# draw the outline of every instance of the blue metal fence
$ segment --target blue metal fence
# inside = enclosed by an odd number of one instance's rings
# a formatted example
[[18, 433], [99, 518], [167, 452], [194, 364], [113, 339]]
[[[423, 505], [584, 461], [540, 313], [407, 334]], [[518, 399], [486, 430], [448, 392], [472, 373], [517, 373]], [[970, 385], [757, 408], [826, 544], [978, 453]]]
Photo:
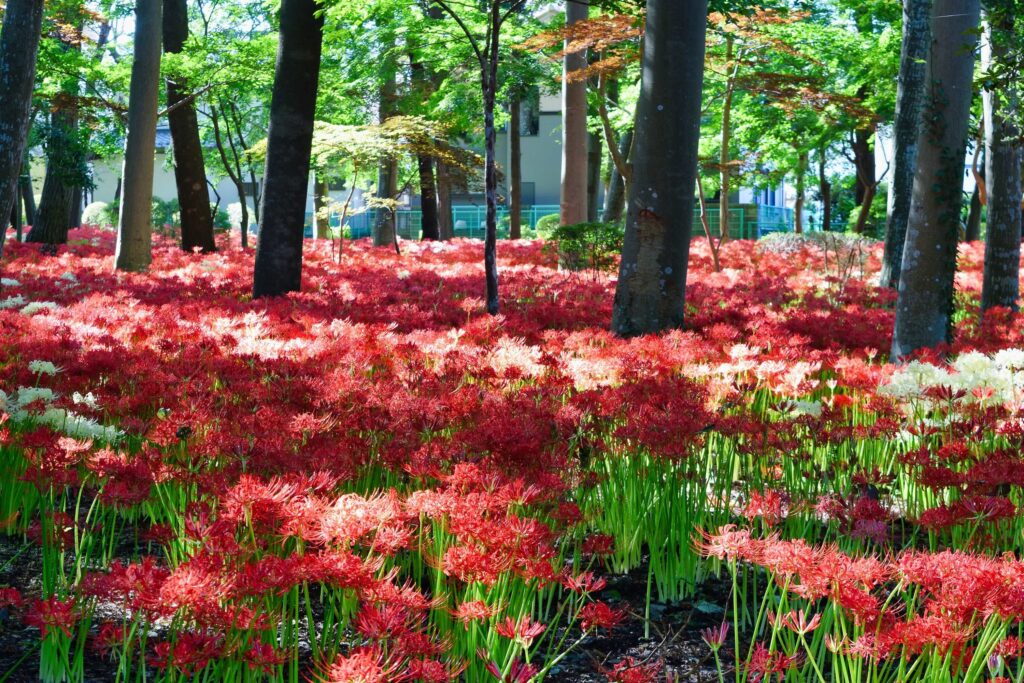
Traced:
[[[773, 232], [793, 231], [793, 209], [759, 205], [734, 207], [730, 209], [730, 233], [733, 238], [755, 239]], [[452, 208], [454, 232], [456, 237], [483, 239], [486, 225], [486, 206], [464, 205]], [[422, 228], [422, 211], [401, 209], [395, 215], [398, 235], [404, 239], [419, 239]], [[350, 216], [346, 220], [347, 235], [353, 239], [370, 237], [377, 215], [375, 210]], [[521, 223], [524, 230], [535, 230], [540, 219], [546, 216], [559, 214], [559, 205], [536, 205], [523, 208], [521, 215]], [[507, 238], [509, 234], [509, 210], [505, 207], [499, 207], [497, 212], [498, 238]], [[718, 207], [708, 207], [708, 222], [713, 235], [718, 236], [719, 220]], [[692, 231], [696, 237], [704, 234], [698, 206], [694, 212]], [[307, 214], [307, 238], [312, 236], [312, 214]], [[341, 216], [336, 214], [330, 217], [330, 226], [337, 229]]]

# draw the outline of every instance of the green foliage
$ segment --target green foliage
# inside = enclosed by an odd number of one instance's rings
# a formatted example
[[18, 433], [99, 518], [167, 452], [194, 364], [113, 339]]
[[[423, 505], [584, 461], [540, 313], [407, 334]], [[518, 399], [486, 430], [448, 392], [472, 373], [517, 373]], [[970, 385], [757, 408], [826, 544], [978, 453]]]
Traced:
[[621, 225], [599, 222], [588, 222], [557, 227], [553, 232], [551, 239], [557, 244], [560, 266], [568, 270], [590, 270], [596, 272], [613, 270], [617, 261], [617, 255], [621, 252], [624, 236], [624, 229]]
[[560, 222], [560, 214], [550, 214], [542, 217], [537, 221], [535, 228], [538, 237], [546, 240], [553, 239], [554, 233], [559, 226]]

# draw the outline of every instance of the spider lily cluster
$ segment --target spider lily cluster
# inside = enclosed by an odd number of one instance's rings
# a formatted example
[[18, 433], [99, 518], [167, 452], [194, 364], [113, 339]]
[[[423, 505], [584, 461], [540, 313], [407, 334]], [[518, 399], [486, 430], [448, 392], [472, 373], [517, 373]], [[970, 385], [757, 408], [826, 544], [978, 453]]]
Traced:
[[[928, 356], [900, 369], [885, 364], [876, 349], [888, 349], [892, 296], [859, 280], [815, 276], [820, 253], [812, 244], [778, 253], [741, 241], [724, 246], [722, 272], [713, 272], [706, 244], [695, 244], [688, 330], [624, 342], [606, 333], [613, 283], [558, 271], [554, 253], [528, 241], [505, 245], [502, 266], [509, 299], [504, 317], [486, 317], [477, 290], [481, 272], [473, 242], [407, 246], [404, 257], [357, 242], [336, 263], [327, 246], [309, 246], [302, 293], [272, 302], [250, 301], [251, 254], [229, 245], [202, 259], [160, 246], [148, 275], [111, 274], [111, 236], [85, 229], [56, 257], [11, 244], [0, 283], [0, 420], [0, 523], [42, 559], [40, 586], [0, 586], [0, 610], [39, 632], [40, 675], [47, 680], [82, 680], [87, 655], [107, 657], [118, 681], [541, 681], [596, 632], [613, 630], [635, 615], [603, 592], [609, 575], [646, 568], [649, 602], [693, 599], [703, 581], [732, 581], [727, 623], [701, 634], [721, 680], [980, 680], [987, 676], [1021, 681], [1021, 518], [1024, 358], [1021, 320], [1010, 311], [961, 318], [951, 364]], [[610, 681], [665, 681], [661, 662], [614, 658], [599, 668]], [[977, 297], [980, 252], [967, 247], [961, 298]]]

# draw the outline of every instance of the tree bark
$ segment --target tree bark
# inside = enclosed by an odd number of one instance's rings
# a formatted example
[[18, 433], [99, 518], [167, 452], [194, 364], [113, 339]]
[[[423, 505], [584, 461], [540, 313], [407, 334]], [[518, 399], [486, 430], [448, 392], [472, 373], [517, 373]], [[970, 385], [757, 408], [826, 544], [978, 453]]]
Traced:
[[904, 0], [903, 30], [894, 131], [893, 175], [890, 185], [890, 198], [880, 285], [884, 287], [895, 288], [899, 282], [913, 187], [916, 161], [918, 128], [921, 122], [921, 110], [925, 95], [926, 63], [930, 41], [930, 27], [929, 18], [932, 0]]
[[496, 250], [497, 236], [497, 170], [495, 112], [498, 83], [499, 45], [501, 22], [501, 3], [492, 0], [490, 14], [490, 24], [488, 33], [491, 37], [491, 43], [482, 64], [482, 92], [484, 104], [486, 221], [484, 251], [486, 311], [491, 315], [498, 315], [500, 306]]
[[[396, 242], [396, 222], [394, 210], [389, 206], [377, 208], [372, 234], [374, 246], [390, 246]], [[377, 197], [383, 200], [393, 200], [398, 191], [398, 173], [397, 160], [389, 157], [381, 161], [378, 174]], [[383, 123], [393, 115], [397, 94], [397, 86], [394, 65], [389, 65], [384, 67], [387, 74], [381, 89], [378, 123]]]
[[807, 151], [801, 151], [799, 154], [796, 183], [796, 198], [794, 212], [794, 233], [799, 234], [804, 233], [804, 209], [806, 201], [806, 178], [809, 161], [809, 155]]
[[[1018, 305], [1021, 237], [1022, 156], [1018, 129], [1015, 122], [1018, 113], [1019, 97], [1015, 84], [1009, 83], [1005, 90], [987, 90], [983, 92], [985, 131], [985, 159], [988, 215], [981, 306], [982, 311], [995, 307], [1007, 307], [1016, 310]], [[1004, 18], [992, 17], [986, 31], [982, 54], [988, 71], [998, 63], [1006, 63], [1007, 44], [1014, 29], [1014, 18], [1009, 16]]]
[[967, 221], [965, 226], [964, 241], [969, 242], [979, 241], [980, 237], [980, 231], [982, 212], [982, 206], [979, 187], [975, 186], [971, 196]]
[[722, 127], [720, 142], [720, 155], [719, 159], [720, 177], [719, 228], [720, 242], [725, 243], [729, 238], [730, 198], [731, 186], [730, 152], [731, 136], [731, 113], [733, 98], [734, 83], [733, 60], [734, 38], [732, 34], [726, 34], [726, 71], [729, 75], [727, 79], [725, 97], [723, 102]]
[[426, 154], [422, 154], [417, 157], [420, 189], [422, 239], [433, 241], [440, 239], [437, 194], [434, 171], [434, 162], [432, 157]]
[[437, 197], [438, 207], [438, 221], [439, 239], [447, 241], [454, 238], [454, 232], [452, 202], [452, 183], [447, 166], [443, 161], [438, 160], [436, 164]]
[[152, 205], [158, 96], [161, 55], [162, 0], [137, 0], [135, 42], [130, 89], [128, 119], [128, 131], [122, 176], [124, 180], [120, 210], [115, 266], [117, 270], [144, 271], [151, 262], [152, 220]]
[[314, 237], [317, 239], [327, 239], [329, 235], [329, 218], [327, 211], [330, 203], [329, 190], [329, 184], [325, 178], [318, 172], [315, 179], [314, 186]]
[[931, 13], [932, 47], [929, 58], [924, 123], [918, 135], [917, 165], [897, 299], [895, 325], [891, 359], [900, 360], [921, 349], [937, 347], [951, 340], [954, 284], [966, 148], [972, 91], [973, 68], [980, 9], [979, 0], [935, 0]]
[[[604, 222], [615, 224], [621, 223], [623, 210], [625, 206], [626, 190], [625, 180], [616, 165], [612, 164], [609, 187], [605, 200]], [[619, 152], [622, 159], [628, 159], [627, 163], [632, 163], [632, 159], [630, 154], [633, 147], [634, 133], [633, 129], [629, 129], [622, 136], [619, 142]]]
[[30, 125], [32, 93], [34, 84], [44, 0], [8, 0], [2, 28], [0, 32], [0, 101], [3, 105], [0, 109], [0, 217], [0, 254], [2, 252], [6, 236], [7, 217], [11, 215], [16, 199]]
[[[587, 169], [588, 149], [587, 115], [588, 106], [585, 80], [577, 78], [570, 82], [572, 74], [587, 68], [587, 53], [583, 50], [578, 52], [565, 55], [563, 62], [562, 101], [562, 147], [560, 221], [563, 226], [585, 222], [588, 217]], [[566, 3], [566, 27], [589, 18], [589, 0], [574, 0]]]
[[[869, 194], [873, 197], [876, 186], [876, 167], [874, 151], [871, 144], [871, 138], [876, 134], [873, 126], [869, 128], [862, 128], [855, 131], [852, 147], [856, 171], [855, 204], [859, 207], [865, 203]], [[859, 95], [863, 97], [864, 88]]]
[[30, 160], [26, 154], [22, 174], [19, 179], [19, 190], [22, 196], [22, 201], [24, 205], [24, 220], [27, 225], [32, 225], [35, 221], [37, 210], [32, 180], [30, 170]]
[[283, 0], [280, 12], [280, 35], [271, 104], [262, 210], [254, 274], [254, 297], [270, 297], [300, 290], [301, 282], [303, 235], [323, 35], [323, 16], [317, 0]]
[[832, 200], [831, 193], [832, 187], [827, 175], [827, 158], [826, 149], [819, 150], [818, 169], [819, 192], [822, 205], [821, 231], [829, 231], [831, 226]]
[[510, 149], [510, 239], [521, 239], [522, 205], [521, 125], [521, 99], [515, 96], [510, 105], [509, 139]]
[[[180, 210], [181, 230], [181, 248], [188, 253], [197, 248], [206, 253], [215, 251], [214, 229], [206, 180], [205, 162], [199, 134], [197, 114], [188, 84], [167, 79], [166, 83], [169, 125], [173, 143], [175, 179]], [[181, 53], [189, 34], [187, 5], [186, 0], [163, 0], [163, 29], [164, 51], [170, 54]]]
[[647, 30], [643, 48], [642, 81], [637, 120], [635, 157], [620, 272], [613, 308], [612, 330], [620, 336], [635, 336], [683, 326], [685, 289], [697, 173], [705, 51], [706, 1], [649, 0], [646, 20]]
[[57, 245], [66, 243], [70, 224], [74, 189], [72, 180], [76, 175], [74, 168], [77, 158], [75, 138], [78, 118], [77, 98], [72, 97], [58, 105], [58, 110], [51, 112], [50, 128], [47, 138], [47, 162], [42, 194], [32, 227], [25, 239], [29, 242]]
[[587, 181], [587, 221], [592, 223], [599, 221], [602, 157], [602, 147], [601, 136], [596, 133], [589, 133], [588, 138]]

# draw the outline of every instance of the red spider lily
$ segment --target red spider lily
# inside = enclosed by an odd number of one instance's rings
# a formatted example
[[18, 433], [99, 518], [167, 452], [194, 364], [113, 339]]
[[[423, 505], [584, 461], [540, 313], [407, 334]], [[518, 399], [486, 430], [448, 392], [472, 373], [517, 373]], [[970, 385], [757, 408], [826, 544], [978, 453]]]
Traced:
[[538, 669], [530, 664], [516, 660], [512, 664], [508, 674], [503, 674], [500, 667], [493, 661], [488, 661], [486, 665], [486, 670], [498, 681], [502, 683], [530, 683]]
[[509, 639], [514, 640], [527, 650], [531, 646], [535, 638], [542, 634], [546, 629], [545, 625], [530, 620], [529, 616], [523, 616], [517, 621], [511, 617], [507, 617], [503, 620], [495, 624], [494, 628], [497, 633], [502, 636]]
[[790, 630], [800, 635], [805, 635], [816, 629], [820, 623], [821, 618], [821, 614], [816, 614], [808, 621], [805, 612], [802, 610], [792, 610], [781, 617], [777, 617], [773, 612], [769, 612], [768, 617], [770, 623], [774, 626], [781, 626]]
[[43, 600], [35, 600], [32, 606], [25, 614], [23, 619], [26, 624], [40, 629], [41, 635], [44, 640], [52, 631], [59, 631], [66, 637], [71, 637], [71, 630], [77, 623], [80, 616], [75, 607], [75, 598], [61, 600], [54, 596]]
[[360, 647], [351, 651], [347, 656], [339, 655], [324, 671], [320, 680], [324, 683], [390, 683], [399, 671], [398, 665], [388, 661], [384, 654], [378, 649], [373, 647]]
[[713, 651], [719, 650], [726, 642], [729, 631], [729, 623], [723, 621], [718, 627], [706, 628], [701, 631], [702, 639]]
[[593, 629], [601, 629], [612, 630], [626, 618], [626, 609], [613, 609], [606, 603], [597, 601], [586, 604], [581, 610], [579, 616], [582, 629], [586, 631]]
[[602, 668], [601, 671], [611, 683], [653, 683], [659, 676], [664, 666], [661, 661], [647, 662], [639, 661], [632, 657], [628, 657], [618, 662], [609, 669]]
[[243, 658], [250, 669], [268, 674], [272, 673], [276, 667], [284, 663], [288, 658], [287, 653], [276, 650], [272, 644], [260, 642], [253, 642], [248, 649], [243, 654]]
[[17, 589], [10, 587], [0, 588], [0, 609], [5, 609], [9, 607], [19, 608], [23, 605], [23, 600], [21, 594]]
[[468, 628], [470, 622], [488, 619], [496, 614], [496, 610], [483, 601], [471, 601], [461, 602], [451, 613]]

